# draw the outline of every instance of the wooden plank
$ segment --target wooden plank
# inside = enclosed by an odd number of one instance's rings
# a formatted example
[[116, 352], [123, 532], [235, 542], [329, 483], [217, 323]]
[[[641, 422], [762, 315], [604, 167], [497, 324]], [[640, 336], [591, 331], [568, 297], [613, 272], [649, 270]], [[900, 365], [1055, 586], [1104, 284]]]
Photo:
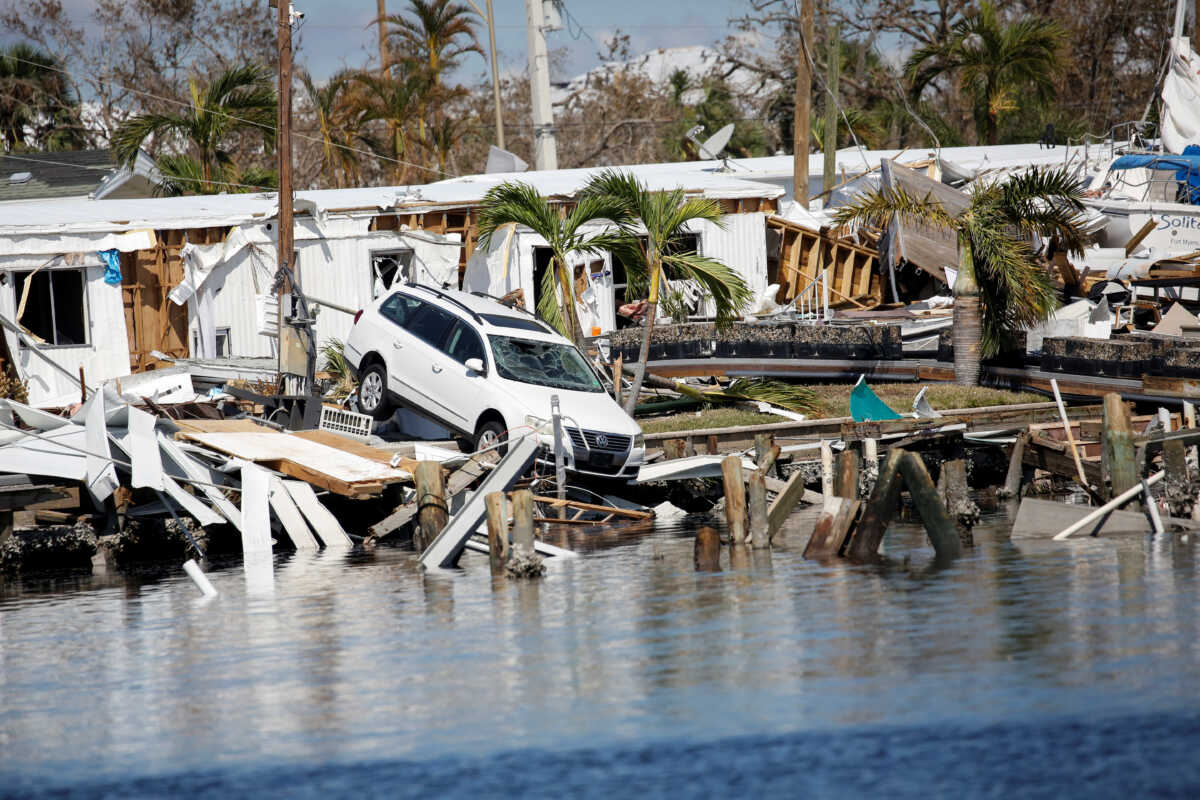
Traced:
[[864, 560], [874, 557], [877, 553], [885, 532], [895, 513], [899, 500], [901, 488], [900, 463], [906, 452], [901, 449], [896, 449], [889, 452], [888, 458], [881, 467], [874, 490], [866, 502], [860, 521], [845, 549], [847, 557], [857, 560]]
[[840, 293], [848, 298], [853, 295], [854, 261], [855, 254], [853, 250], [835, 245], [833, 263], [838, 273], [837, 277]]
[[293, 501], [320, 538], [327, 549], [336, 550], [349, 549], [353, 547], [353, 542], [334, 516], [317, 498], [311, 486], [302, 481], [285, 479], [282, 483]]
[[555, 507], [565, 507], [588, 511], [597, 511], [635, 519], [651, 519], [655, 516], [653, 511], [642, 511], [634, 509], [628, 509], [611, 506], [585, 503], [566, 499], [560, 500], [556, 498], [545, 496], [533, 495], [533, 501]]
[[861, 501], [842, 497], [828, 497], [804, 551], [802, 556], [807, 559], [829, 558], [839, 555], [849, 532], [859, 512]]
[[353, 497], [379, 493], [386, 484], [412, 481], [412, 472], [391, 467], [377, 460], [365, 458], [340, 447], [334, 447], [298, 436], [272, 432], [234, 433], [185, 433], [183, 438], [237, 458], [253, 461], [337, 494]]
[[319, 544], [312, 531], [281, 479], [271, 476], [271, 488], [269, 498], [271, 507], [297, 550], [314, 550], [319, 548]]
[[789, 478], [787, 482], [769, 507], [767, 516], [768, 522], [768, 536], [773, 539], [795, 507], [805, 495], [805, 484], [802, 470], [797, 469]]

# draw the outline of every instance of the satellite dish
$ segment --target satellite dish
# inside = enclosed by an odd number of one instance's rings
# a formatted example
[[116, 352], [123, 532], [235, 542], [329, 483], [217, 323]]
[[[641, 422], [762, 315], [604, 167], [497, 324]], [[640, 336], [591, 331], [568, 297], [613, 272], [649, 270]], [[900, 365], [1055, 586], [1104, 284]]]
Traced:
[[706, 160], [716, 160], [721, 158], [721, 153], [725, 148], [729, 141], [734, 131], [734, 124], [730, 123], [720, 129], [712, 136], [699, 145], [699, 152], [702, 158]]

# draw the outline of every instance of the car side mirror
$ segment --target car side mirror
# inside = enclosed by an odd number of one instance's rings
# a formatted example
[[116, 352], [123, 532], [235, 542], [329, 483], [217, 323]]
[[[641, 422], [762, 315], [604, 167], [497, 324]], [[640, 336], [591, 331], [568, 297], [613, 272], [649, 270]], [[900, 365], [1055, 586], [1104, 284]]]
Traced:
[[485, 369], [484, 365], [481, 359], [477, 358], [469, 358], [464, 363], [465, 367], [469, 370], [479, 374], [483, 374]]

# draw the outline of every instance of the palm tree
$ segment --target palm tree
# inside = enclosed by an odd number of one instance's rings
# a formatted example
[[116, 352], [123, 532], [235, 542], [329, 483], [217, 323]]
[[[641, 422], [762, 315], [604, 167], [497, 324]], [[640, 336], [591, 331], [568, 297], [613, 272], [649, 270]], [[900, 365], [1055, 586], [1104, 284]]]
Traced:
[[87, 143], [80, 117], [78, 98], [61, 67], [60, 60], [23, 42], [0, 50], [0, 135], [7, 151], [32, 146], [49, 150], [77, 148]]
[[473, 52], [483, 56], [484, 52], [476, 37], [470, 9], [452, 0], [410, 0], [409, 16], [404, 14], [386, 16], [376, 22], [392, 26], [386, 37], [396, 42], [389, 48], [391, 52], [405, 54], [401, 60], [417, 66], [427, 79], [426, 92], [419, 98], [418, 137], [423, 146], [427, 145], [426, 110], [431, 103], [439, 110], [447, 98], [443, 96], [442, 75], [457, 68], [466, 54]]
[[409, 69], [401, 68], [397, 71], [384, 77], [365, 72], [357, 74], [354, 79], [360, 85], [360, 91], [354, 93], [351, 105], [365, 122], [377, 120], [386, 123], [387, 137], [385, 146], [375, 148], [386, 151], [393, 161], [393, 180], [398, 186], [406, 183], [406, 164], [402, 163], [408, 154], [408, 135], [407, 126], [426, 93], [428, 85], [426, 77], [422, 74], [415, 74]]
[[[487, 250], [493, 235], [504, 225], [513, 224], [527, 227], [544, 239], [552, 252], [551, 268], [546, 270], [538, 290], [537, 311], [542, 318], [580, 346], [584, 345], [583, 333], [577, 316], [574, 282], [567, 258], [574, 253], [594, 254], [620, 247], [626, 239], [625, 227], [630, 223], [624, 203], [608, 195], [583, 195], [569, 211], [565, 205], [552, 206], [530, 184], [509, 180], [490, 189], [484, 196], [479, 214], [479, 246]], [[586, 224], [598, 220], [607, 220], [618, 226], [615, 230], [610, 227], [589, 235], [583, 229]]]
[[239, 134], [248, 130], [260, 131], [267, 146], [273, 146], [277, 104], [271, 76], [264, 67], [251, 64], [231, 68], [218, 76], [204, 89], [195, 79], [189, 82], [191, 106], [181, 112], [166, 114], [141, 114], [126, 121], [115, 132], [112, 142], [115, 157], [122, 163], [132, 164], [143, 142], [149, 137], [172, 138], [192, 151], [191, 155], [197, 163], [199, 184], [189, 181], [200, 193], [217, 193], [236, 174], [237, 168], [230, 150], [230, 142]]
[[911, 54], [904, 68], [915, 98], [937, 78], [945, 74], [954, 75], [973, 96], [977, 129], [983, 128], [987, 145], [998, 142], [1000, 115], [1018, 109], [1020, 94], [1031, 90], [1039, 101], [1050, 100], [1054, 89], [1054, 78], [1062, 66], [1062, 49], [1068, 33], [1056, 22], [1036, 16], [1021, 18], [1011, 22], [1002, 21], [994, 3], [982, 2], [978, 11], [963, 18], [952, 27], [950, 36], [946, 40], [924, 46]]
[[641, 349], [633, 386], [626, 399], [626, 412], [631, 415], [643, 382], [662, 283], [667, 274], [695, 280], [714, 300], [718, 322], [727, 321], [739, 312], [751, 298], [751, 292], [740, 275], [718, 260], [682, 250], [681, 241], [689, 222], [697, 220], [723, 226], [721, 205], [711, 198], [687, 198], [681, 189], [651, 192], [632, 174], [607, 169], [591, 179], [581, 194], [582, 198], [611, 197], [620, 202], [627, 217], [639, 220], [646, 232], [645, 242], [632, 236], [627, 227], [619, 250], [628, 271], [643, 276], [648, 286], [647, 299], [648, 304]]
[[361, 172], [360, 151], [376, 148], [377, 144], [366, 128], [371, 116], [365, 104], [356, 100], [355, 96], [357, 71], [346, 69], [336, 73], [323, 85], [318, 87], [307, 71], [300, 71], [300, 79], [317, 121], [322, 145], [321, 172], [329, 176], [335, 188], [358, 185]]
[[1034, 170], [997, 182], [974, 185], [967, 208], [953, 216], [933, 197], [917, 198], [899, 189], [882, 188], [860, 196], [834, 214], [837, 225], [864, 224], [881, 228], [896, 216], [907, 222], [928, 224], [956, 232], [960, 264], [954, 286], [953, 334], [956, 383], [963, 385], [978, 385], [981, 358], [993, 356], [1012, 344], [1013, 334], [1048, 319], [1057, 306], [1057, 294], [1047, 269], [1037, 259], [1027, 241], [1032, 234], [1055, 238], [1069, 252], [1082, 252], [1085, 234], [1080, 225], [1082, 185], [1065, 170]]

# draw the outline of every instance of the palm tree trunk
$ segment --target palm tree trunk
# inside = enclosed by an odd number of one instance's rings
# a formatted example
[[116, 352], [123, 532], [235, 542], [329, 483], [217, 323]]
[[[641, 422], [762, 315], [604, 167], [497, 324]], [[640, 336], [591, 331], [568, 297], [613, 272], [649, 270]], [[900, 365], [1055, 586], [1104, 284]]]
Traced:
[[953, 315], [953, 340], [955, 381], [957, 385], [972, 386], [978, 385], [981, 367], [981, 339], [982, 335], [980, 293], [976, 278], [970, 241], [965, 235], [960, 237], [959, 247], [960, 261], [958, 273], [953, 289], [954, 296]]
[[[643, 337], [632, 385], [625, 399], [623, 409], [629, 416], [633, 416], [639, 394], [645, 378], [651, 341], [658, 306], [661, 270], [657, 264], [651, 267], [650, 283], [647, 303], [646, 316], [643, 326]], [[620, 376], [616, 376], [616, 380], [620, 380]]]
[[567, 267], [565, 259], [557, 256], [555, 258], [559, 283], [563, 298], [563, 306], [566, 317], [566, 323], [572, 339], [576, 345], [582, 352], [585, 348], [586, 344], [578, 317], [574, 294], [572, 277]]

